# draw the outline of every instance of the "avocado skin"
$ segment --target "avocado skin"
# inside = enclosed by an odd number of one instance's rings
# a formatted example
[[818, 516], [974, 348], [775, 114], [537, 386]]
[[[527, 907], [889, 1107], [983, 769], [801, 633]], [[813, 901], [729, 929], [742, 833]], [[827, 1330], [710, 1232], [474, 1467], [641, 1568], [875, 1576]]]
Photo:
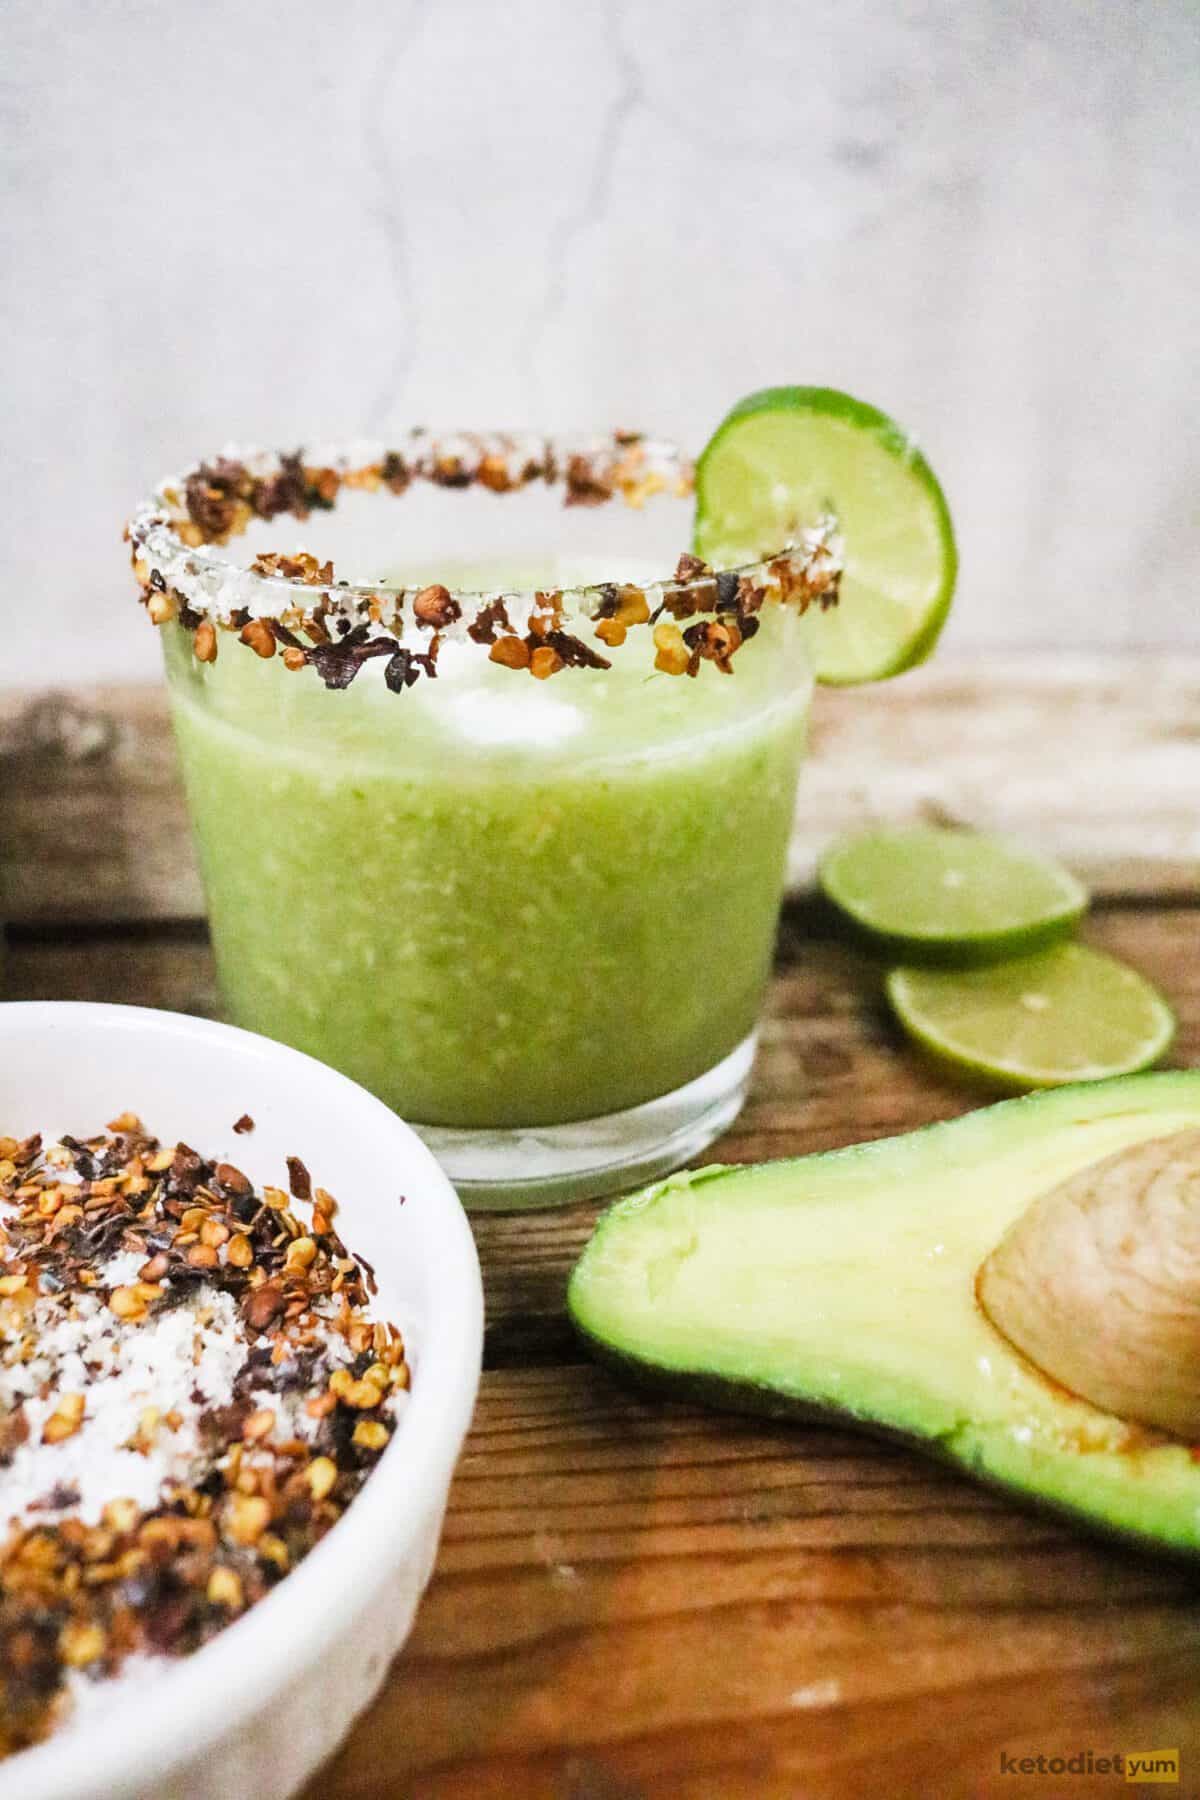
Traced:
[[[783, 1391], [764, 1373], [759, 1379], [733, 1378], [702, 1367], [668, 1366], [627, 1343], [617, 1344], [589, 1322], [590, 1303], [584, 1291], [590, 1259], [599, 1240], [617, 1230], [664, 1195], [701, 1192], [710, 1203], [716, 1194], [741, 1207], [743, 1190], [762, 1174], [779, 1178], [839, 1161], [846, 1167], [855, 1158], [886, 1159], [890, 1146], [936, 1155], [941, 1143], [989, 1121], [1005, 1130], [1053, 1113], [1073, 1125], [1095, 1105], [1108, 1124], [1162, 1117], [1162, 1132], [1177, 1129], [1180, 1119], [1200, 1120], [1200, 1071], [1167, 1071], [1053, 1090], [999, 1103], [964, 1118], [930, 1126], [897, 1138], [775, 1163], [741, 1166], [715, 1165], [660, 1183], [605, 1210], [572, 1275], [567, 1306], [575, 1331], [592, 1356], [619, 1377], [648, 1392], [726, 1412], [861, 1431], [879, 1440], [908, 1447], [1032, 1508], [1086, 1529], [1090, 1535], [1194, 1565], [1200, 1554], [1200, 1468], [1189, 1447], [1156, 1434], [1135, 1431], [1129, 1450], [1054, 1449], [1057, 1464], [1074, 1463], [1084, 1474], [1083, 1492], [1057, 1491], [1054, 1469], [1035, 1480], [990, 1466], [987, 1452], [995, 1424], [962, 1420], [963, 1432], [907, 1430], [855, 1406]], [[1041, 1392], [1042, 1409], [1063, 1414], [1064, 1437], [1080, 1413], [1113, 1427], [1121, 1424], [1057, 1389], [1003, 1340], [975, 1305], [977, 1325]], [[1139, 1500], [1159, 1463], [1180, 1499], [1165, 1501], [1158, 1520], [1142, 1520]], [[1114, 1467], [1120, 1504], [1107, 1506], [1087, 1490], [1091, 1467]]]

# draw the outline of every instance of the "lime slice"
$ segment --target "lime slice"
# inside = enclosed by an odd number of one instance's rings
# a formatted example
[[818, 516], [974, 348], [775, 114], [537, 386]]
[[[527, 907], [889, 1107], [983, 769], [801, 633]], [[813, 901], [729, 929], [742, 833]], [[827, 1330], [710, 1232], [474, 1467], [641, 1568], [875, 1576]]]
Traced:
[[703, 452], [696, 467], [695, 551], [714, 567], [728, 568], [777, 551], [828, 513], [839, 521], [845, 564], [838, 605], [815, 620], [817, 678], [831, 684], [861, 683], [890, 677], [928, 658], [949, 611], [957, 570], [957, 555], [949, 511], [937, 479], [908, 434], [884, 413], [834, 389], [780, 386], [751, 395], [732, 409]]
[[938, 827], [915, 826], [872, 830], [835, 845], [821, 864], [818, 878], [825, 896], [861, 929], [905, 961], [974, 963], [1025, 954], [1069, 935], [1086, 908], [1088, 892], [1068, 870], [1004, 838]]
[[1006, 963], [968, 971], [898, 967], [887, 976], [887, 995], [905, 1031], [941, 1063], [991, 1085], [1017, 1091], [1115, 1077], [1148, 1068], [1164, 1054], [1174, 1034], [1174, 1015], [1157, 991], [1135, 970], [1107, 955], [1072, 942]]

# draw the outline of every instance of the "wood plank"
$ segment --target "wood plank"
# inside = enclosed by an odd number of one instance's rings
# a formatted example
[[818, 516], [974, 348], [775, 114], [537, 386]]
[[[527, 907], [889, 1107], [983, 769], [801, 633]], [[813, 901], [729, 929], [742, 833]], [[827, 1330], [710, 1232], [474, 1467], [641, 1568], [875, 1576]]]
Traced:
[[0, 996], [7, 999], [72, 1000], [147, 1005], [209, 1018], [221, 1016], [213, 956], [204, 925], [168, 925], [90, 929], [83, 935], [34, 933], [10, 926], [0, 989]]
[[1200, 813], [1194, 804], [1200, 770], [1200, 658], [1167, 654], [1106, 657], [1038, 654], [980, 659], [945, 658], [879, 689], [822, 692], [817, 705], [813, 757], [802, 781], [797, 832], [792, 849], [792, 886], [806, 885], [817, 853], [830, 836], [877, 820], [898, 821], [912, 816], [1011, 833], [1068, 861], [1099, 894], [1195, 897], [1200, 880]]
[[[817, 854], [834, 835], [874, 819], [934, 818], [1011, 831], [1066, 858], [1101, 893], [1195, 895], [1200, 867], [1200, 656], [1143, 655], [1130, 657], [948, 658], [880, 689], [821, 693], [814, 713], [813, 754], [804, 777], [791, 858], [792, 891], [809, 886]], [[36, 695], [0, 689], [0, 914], [21, 922], [198, 919], [203, 911], [162, 690], [139, 685]]]
[[[1189, 1761], [1200, 1749], [1200, 1614], [1195, 1577], [1131, 1554], [1089, 1545], [1057, 1523], [1025, 1512], [906, 1452], [819, 1427], [767, 1427], [636, 1398], [600, 1371], [584, 1366], [486, 1375], [477, 1416], [454, 1486], [437, 1573], [411, 1641], [385, 1691], [344, 1750], [309, 1789], [309, 1800], [358, 1800], [384, 1795], [479, 1800], [495, 1795], [692, 1798], [1003, 1793], [999, 1754], [1065, 1754], [1171, 1744]], [[1070, 1782], [1071, 1793], [1111, 1792], [1111, 1780]]]
[[203, 905], [163, 690], [156, 686], [96, 687], [77, 693], [46, 692], [32, 696], [0, 689], [0, 917], [20, 921], [164, 920], [202, 917]]
[[[818, 905], [792, 905], [785, 914], [751, 1099], [734, 1128], [706, 1158], [737, 1162], [806, 1152], [905, 1130], [975, 1105], [976, 1097], [930, 1069], [905, 1044], [882, 1004], [878, 965], [860, 950], [829, 936], [830, 922]], [[8, 997], [127, 1000], [215, 1017], [219, 1009], [211, 953], [201, 931], [183, 927], [168, 933], [108, 931], [73, 941], [20, 934], [9, 948]], [[565, 1280], [598, 1214], [596, 1204], [509, 1216], [477, 1215], [473, 1222], [488, 1281], [487, 1363], [492, 1368], [572, 1359], [576, 1348], [562, 1311]], [[1097, 911], [1084, 930], [1087, 940], [1127, 958], [1163, 988], [1180, 1012], [1181, 1029], [1169, 1060], [1184, 1067], [1200, 1062], [1200, 959], [1195, 955], [1200, 922], [1189, 908], [1135, 909], [1116, 907]]]

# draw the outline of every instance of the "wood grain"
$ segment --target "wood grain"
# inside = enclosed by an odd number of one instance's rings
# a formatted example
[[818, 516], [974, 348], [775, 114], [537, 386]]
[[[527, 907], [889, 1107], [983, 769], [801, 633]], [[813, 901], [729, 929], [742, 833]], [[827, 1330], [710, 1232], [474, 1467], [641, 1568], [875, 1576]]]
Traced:
[[1200, 1743], [1193, 1700], [1200, 1674], [1200, 1620], [1193, 1578], [1140, 1558], [1097, 1548], [903, 1452], [819, 1428], [768, 1429], [636, 1399], [597, 1370], [569, 1368], [489, 1374], [454, 1488], [437, 1575], [393, 1680], [343, 1752], [310, 1789], [310, 1800], [359, 1800], [375, 1795], [490, 1796], [943, 1795], [1001, 1791], [999, 1753], [1183, 1743], [1185, 1759]]
[[[945, 659], [890, 686], [819, 694], [790, 859], [792, 892], [809, 887], [818, 853], [837, 833], [879, 819], [929, 818], [1009, 831], [1064, 857], [1103, 895], [1189, 896], [1200, 873], [1200, 656]], [[92, 689], [86, 696], [0, 692], [0, 913], [25, 922], [195, 919], [203, 910], [162, 690], [154, 686]]]

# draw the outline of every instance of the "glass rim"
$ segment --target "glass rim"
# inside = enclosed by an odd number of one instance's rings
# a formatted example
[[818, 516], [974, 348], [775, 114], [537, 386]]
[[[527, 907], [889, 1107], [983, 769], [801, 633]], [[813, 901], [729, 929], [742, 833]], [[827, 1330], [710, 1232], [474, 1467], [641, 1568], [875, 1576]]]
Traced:
[[[499, 496], [539, 484], [563, 487], [565, 507], [621, 502], [639, 511], [650, 499], [691, 495], [693, 460], [673, 443], [623, 431], [581, 437], [415, 430], [391, 445], [365, 440], [284, 452], [234, 447], [162, 481], [124, 530], [143, 601], [155, 625], [175, 619], [191, 630], [198, 660], [215, 661], [218, 631], [234, 633], [264, 657], [281, 650], [289, 668], [313, 662], [329, 686], [345, 686], [366, 659], [392, 651], [388, 686], [408, 686], [418, 673], [432, 674], [441, 642], [455, 639], [488, 646], [492, 659], [550, 674], [565, 666], [610, 668], [610, 660], [565, 627], [590, 626], [606, 648], [617, 648], [633, 624], [653, 627], [659, 668], [695, 674], [704, 659], [730, 673], [732, 653], [757, 630], [757, 614], [765, 602], [835, 605], [843, 560], [836, 520], [827, 516], [768, 554], [720, 571], [685, 551], [673, 574], [651, 582], [597, 581], [552, 588], [453, 588], [442, 583], [348, 582], [311, 554], [259, 554], [247, 565], [219, 552], [253, 522], [332, 511], [345, 490], [402, 495], [415, 479], [450, 491], [481, 487]], [[676, 621], [713, 613], [714, 623], [680, 632]], [[400, 645], [410, 630], [428, 640], [420, 655]]]

